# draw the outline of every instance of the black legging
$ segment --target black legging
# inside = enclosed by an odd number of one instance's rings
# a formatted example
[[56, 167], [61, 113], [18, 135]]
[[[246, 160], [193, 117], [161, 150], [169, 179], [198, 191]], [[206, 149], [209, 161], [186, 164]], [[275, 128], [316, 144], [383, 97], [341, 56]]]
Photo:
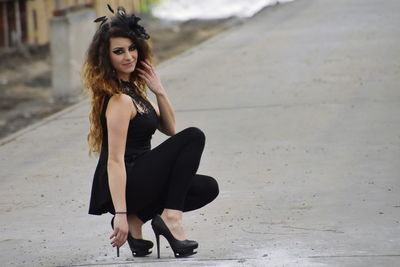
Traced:
[[126, 165], [127, 176], [126, 197], [127, 210], [128, 214], [135, 214], [144, 222], [148, 221], [156, 215], [161, 213], [164, 208], [186, 211], [190, 211], [200, 208], [209, 203], [216, 198], [219, 192], [218, 184], [214, 178], [204, 175], [196, 174], [204, 147], [205, 143], [205, 135], [201, 130], [195, 127], [189, 127], [169, 138], [158, 146], [136, 159], [133, 166]]

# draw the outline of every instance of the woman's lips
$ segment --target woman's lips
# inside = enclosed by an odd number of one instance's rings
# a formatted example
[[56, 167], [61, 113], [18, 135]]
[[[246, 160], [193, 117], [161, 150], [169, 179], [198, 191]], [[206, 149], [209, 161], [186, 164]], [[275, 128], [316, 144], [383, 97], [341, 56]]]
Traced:
[[132, 66], [134, 63], [134, 61], [129, 63], [123, 64], [122, 63], [123, 66], [128, 67]]

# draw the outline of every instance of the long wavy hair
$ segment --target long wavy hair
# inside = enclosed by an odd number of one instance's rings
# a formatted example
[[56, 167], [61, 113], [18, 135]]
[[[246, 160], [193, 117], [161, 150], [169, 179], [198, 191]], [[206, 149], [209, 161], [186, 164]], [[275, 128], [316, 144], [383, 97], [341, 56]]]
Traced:
[[[101, 24], [94, 35], [87, 51], [82, 69], [82, 79], [85, 92], [88, 93], [91, 103], [91, 108], [89, 116], [90, 127], [89, 132], [87, 137], [89, 149], [89, 157], [93, 154], [99, 155], [102, 143], [102, 130], [100, 118], [103, 103], [106, 95], [110, 96], [122, 93], [121, 88], [121, 84], [111, 63], [110, 56], [110, 38], [117, 37], [123, 37], [131, 39], [136, 45], [138, 52], [138, 57], [136, 66], [140, 65], [140, 61], [151, 60], [151, 52], [150, 45], [145, 39], [149, 38], [142, 27], [137, 24], [139, 18], [132, 15], [128, 16], [122, 12], [118, 12], [117, 14]], [[130, 75], [130, 81], [135, 87], [136, 92], [145, 99], [147, 99], [147, 88], [144, 80], [138, 76], [136, 68]], [[146, 38], [143, 38], [143, 34], [138, 33], [138, 28], [144, 33]]]

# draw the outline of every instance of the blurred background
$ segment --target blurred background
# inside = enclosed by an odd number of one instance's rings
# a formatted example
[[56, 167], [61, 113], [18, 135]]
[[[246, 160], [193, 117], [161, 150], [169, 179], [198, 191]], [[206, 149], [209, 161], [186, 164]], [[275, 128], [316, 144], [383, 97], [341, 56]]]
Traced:
[[240, 24], [245, 17], [249, 17], [267, 5], [275, 4], [279, 1], [263, 0], [242, 1], [212, 0], [204, 1], [180, 0], [56, 0], [0, 0], [0, 139], [10, 134], [83, 99], [79, 75], [81, 65], [85, 52], [96, 27], [93, 19], [105, 15], [111, 15], [105, 4], [109, 4], [115, 9], [119, 6], [124, 6], [128, 12], [132, 12], [142, 17], [142, 25], [145, 26], [151, 37], [155, 63], [158, 64], [234, 25]]

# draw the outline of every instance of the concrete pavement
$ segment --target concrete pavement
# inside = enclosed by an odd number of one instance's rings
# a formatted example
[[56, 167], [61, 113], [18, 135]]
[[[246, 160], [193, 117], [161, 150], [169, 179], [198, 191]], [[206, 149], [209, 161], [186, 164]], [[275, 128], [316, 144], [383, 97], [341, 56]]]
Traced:
[[[1, 141], [0, 152], [0, 224], [1, 228], [0, 257], [3, 266], [125, 266], [133, 263], [138, 266], [400, 266], [400, 61], [400, 2], [393, 0], [298, 0], [266, 9], [242, 25], [226, 32], [159, 66], [159, 72], [176, 111], [178, 130], [195, 125], [205, 132], [207, 139], [199, 172], [217, 177], [220, 185], [220, 196], [206, 208], [186, 214], [184, 222], [189, 237], [200, 242], [198, 254], [191, 258], [176, 260], [163, 238], [160, 261], [153, 255], [143, 259], [134, 259], [125, 244], [118, 259], [109, 242], [111, 215], [91, 216], [87, 214], [91, 182], [96, 160], [87, 157], [86, 143], [88, 104], [84, 101], [44, 121]], [[158, 132], [153, 141], [153, 147], [167, 138]], [[144, 229], [145, 237], [155, 240], [148, 223]]]

